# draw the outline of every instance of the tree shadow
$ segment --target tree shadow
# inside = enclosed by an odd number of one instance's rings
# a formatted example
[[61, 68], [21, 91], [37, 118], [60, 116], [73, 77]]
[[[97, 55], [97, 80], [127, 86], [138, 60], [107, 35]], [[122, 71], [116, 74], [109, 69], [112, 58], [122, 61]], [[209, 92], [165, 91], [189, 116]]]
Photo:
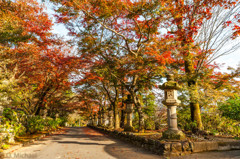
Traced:
[[110, 155], [118, 159], [162, 159], [165, 157], [157, 155], [156, 155], [150, 152], [143, 149], [144, 148], [137, 147], [129, 143], [124, 142], [117, 139], [111, 139], [115, 141], [115, 142], [116, 143], [112, 144], [105, 145], [104, 150], [106, 152]]
[[87, 145], [107, 145], [105, 144], [94, 143], [84, 142], [70, 141], [57, 141], [58, 143], [63, 144], [74, 144]]

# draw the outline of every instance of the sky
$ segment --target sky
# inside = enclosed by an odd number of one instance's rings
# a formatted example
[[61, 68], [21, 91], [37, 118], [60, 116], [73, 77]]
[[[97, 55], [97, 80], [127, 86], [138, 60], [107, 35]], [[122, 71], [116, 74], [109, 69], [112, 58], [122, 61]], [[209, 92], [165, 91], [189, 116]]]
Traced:
[[[239, 49], [235, 51], [235, 52], [225, 56], [223, 56], [217, 59], [215, 62], [219, 63], [224, 64], [220, 71], [224, 72], [227, 71], [227, 67], [229, 66], [235, 68], [236, 68], [239, 63], [240, 65], [240, 47]], [[69, 39], [68, 35], [68, 30], [65, 28], [63, 24], [56, 24], [56, 22], [53, 28], [52, 32], [60, 35], [67, 39]], [[44, 2], [44, 4], [47, 8], [47, 12], [51, 18], [55, 21], [54, 18], [53, 13], [54, 15], [54, 10], [51, 8], [53, 8], [50, 2]], [[42, 0], [39, 0], [37, 1], [41, 3]]]

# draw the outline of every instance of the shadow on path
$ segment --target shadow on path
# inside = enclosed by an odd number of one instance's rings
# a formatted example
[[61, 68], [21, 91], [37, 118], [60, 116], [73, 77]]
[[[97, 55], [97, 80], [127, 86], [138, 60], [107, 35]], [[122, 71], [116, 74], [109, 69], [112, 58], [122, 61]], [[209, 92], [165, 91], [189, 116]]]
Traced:
[[106, 144], [92, 143], [84, 142], [70, 141], [60, 141], [57, 143], [64, 144], [74, 144], [87, 145], [106, 145]]

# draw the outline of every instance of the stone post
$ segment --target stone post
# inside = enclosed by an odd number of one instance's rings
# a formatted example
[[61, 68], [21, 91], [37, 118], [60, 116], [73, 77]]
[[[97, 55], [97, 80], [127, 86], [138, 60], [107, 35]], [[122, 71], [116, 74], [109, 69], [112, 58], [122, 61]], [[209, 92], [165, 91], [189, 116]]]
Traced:
[[97, 124], [97, 117], [95, 113], [94, 115], [93, 126], [95, 126], [96, 128]]
[[125, 111], [127, 114], [127, 122], [125, 126], [124, 127], [124, 131], [130, 131], [130, 132], [134, 130], [134, 129], [132, 125], [132, 119], [133, 113], [132, 115], [133, 111], [133, 101], [132, 103], [131, 98], [129, 94], [126, 101], [125, 100], [126, 105], [126, 109]]
[[113, 129], [114, 128], [113, 119], [113, 111], [111, 111], [113, 110], [109, 111], [109, 124], [108, 128]]
[[180, 140], [185, 138], [185, 134], [177, 128], [177, 114], [176, 109], [180, 102], [177, 98], [177, 90], [180, 89], [180, 88], [177, 82], [175, 82], [172, 74], [171, 74], [167, 76], [167, 82], [162, 85], [161, 88], [162, 89], [164, 90], [165, 98], [163, 102], [162, 103], [167, 106], [168, 127], [168, 130], [164, 132], [163, 133], [163, 138], [170, 139], [178, 139]]

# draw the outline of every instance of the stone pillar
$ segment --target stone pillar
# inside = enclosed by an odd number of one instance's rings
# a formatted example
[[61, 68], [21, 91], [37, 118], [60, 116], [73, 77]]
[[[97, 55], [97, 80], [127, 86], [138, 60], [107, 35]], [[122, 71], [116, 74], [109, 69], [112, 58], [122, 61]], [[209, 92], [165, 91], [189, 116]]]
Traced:
[[113, 111], [111, 111], [113, 110], [109, 111], [109, 124], [108, 128], [113, 129], [114, 128], [113, 119]]
[[168, 130], [164, 132], [163, 133], [163, 138], [170, 139], [183, 139], [185, 138], [185, 134], [182, 131], [178, 130], [177, 123], [177, 114], [176, 109], [180, 102], [177, 98], [177, 90], [180, 89], [180, 88], [177, 82], [174, 81], [173, 76], [172, 74], [171, 74], [167, 76], [167, 82], [162, 85], [161, 88], [162, 89], [164, 90], [165, 98], [163, 102], [163, 104], [167, 106], [168, 125]]
[[97, 117], [95, 113], [94, 115], [93, 126], [97, 126]]
[[127, 113], [127, 122], [125, 126], [124, 127], [124, 131], [133, 131], [134, 129], [132, 125], [132, 119], [133, 113], [132, 115], [133, 111], [133, 102], [132, 102], [129, 94], [128, 97], [126, 101], [125, 102], [126, 104], [126, 108], [125, 112]]

